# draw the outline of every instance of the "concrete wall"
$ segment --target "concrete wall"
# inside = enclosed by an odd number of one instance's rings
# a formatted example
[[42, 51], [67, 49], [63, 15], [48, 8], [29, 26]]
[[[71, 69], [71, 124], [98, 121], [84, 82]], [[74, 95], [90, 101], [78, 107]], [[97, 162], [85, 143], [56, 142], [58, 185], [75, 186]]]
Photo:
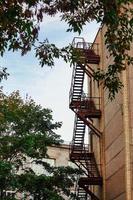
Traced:
[[[75, 167], [73, 163], [69, 161], [69, 145], [63, 144], [59, 146], [52, 146], [48, 147], [48, 151], [47, 153], [49, 157], [45, 159], [42, 160], [46, 162], [48, 163], [52, 166], [57, 166], [55, 167], [64, 166], [71, 166]], [[44, 173], [48, 175], [47, 173], [41, 165], [36, 165], [38, 164], [31, 163], [31, 160], [27, 158], [27, 162], [26, 166], [30, 166], [35, 173], [39, 175]], [[16, 198], [20, 200], [24, 199], [25, 194], [17, 193]], [[34, 198], [31, 196], [26, 198], [28, 200], [32, 199], [31, 200]], [[67, 200], [68, 200], [68, 197], [64, 196], [64, 199]], [[7, 192], [10, 193], [14, 193], [11, 191]], [[72, 190], [73, 192], [73, 187]]]
[[56, 146], [58, 147], [54, 146], [48, 148], [48, 153], [49, 157], [55, 160], [55, 166], [68, 166], [70, 164], [69, 157], [69, 145], [64, 145], [66, 144], [58, 146]]

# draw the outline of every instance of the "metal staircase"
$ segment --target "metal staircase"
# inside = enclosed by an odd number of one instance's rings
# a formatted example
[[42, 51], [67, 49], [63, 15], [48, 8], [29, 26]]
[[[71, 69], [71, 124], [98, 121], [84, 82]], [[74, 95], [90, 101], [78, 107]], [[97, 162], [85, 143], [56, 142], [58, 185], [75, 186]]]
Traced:
[[73, 71], [72, 80], [71, 84], [70, 97], [72, 104], [71, 106], [74, 106], [76, 102], [77, 103], [81, 101], [81, 98], [83, 91], [84, 76], [85, 74], [84, 69], [81, 68], [80, 65], [77, 64], [77, 65], [73, 67]]
[[74, 152], [80, 149], [79, 148], [79, 147], [82, 148], [83, 148], [84, 141], [85, 127], [86, 127], [84, 123], [81, 119], [76, 116], [75, 117], [74, 130], [72, 144], [73, 142], [73, 150]]
[[90, 198], [88, 194], [86, 193], [84, 189], [79, 187], [78, 189], [77, 198], [77, 199], [82, 200], [90, 200]]
[[101, 118], [100, 103], [100, 97], [89, 97], [84, 94], [83, 89], [84, 80], [85, 74], [91, 78], [93, 78], [93, 71], [88, 64], [99, 64], [100, 58], [90, 44], [84, 42], [83, 38], [81, 38], [82, 42], [75, 42], [75, 38], [73, 43], [73, 47], [80, 52], [79, 60], [78, 60], [76, 65], [73, 68], [71, 87], [69, 97], [69, 106], [75, 113], [75, 121], [74, 126], [73, 137], [72, 142], [70, 146], [70, 160], [76, 164], [84, 172], [84, 176], [79, 178], [78, 185], [78, 190], [77, 195], [78, 193], [77, 199], [82, 200], [82, 199], [87, 200], [100, 200], [94, 193], [91, 189], [92, 186], [102, 186], [102, 178], [100, 174], [99, 169], [95, 157], [94, 152], [91, 151], [92, 148], [89, 148], [89, 145], [85, 146], [85, 134], [86, 126], [90, 128], [90, 133], [96, 134], [99, 138], [101, 136], [101, 132], [94, 126], [93, 121], [94, 118]]

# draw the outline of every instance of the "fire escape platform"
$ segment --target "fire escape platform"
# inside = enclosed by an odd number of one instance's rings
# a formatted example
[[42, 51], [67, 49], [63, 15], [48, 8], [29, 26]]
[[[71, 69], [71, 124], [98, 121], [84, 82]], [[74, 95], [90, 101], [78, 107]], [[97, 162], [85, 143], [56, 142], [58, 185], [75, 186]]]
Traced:
[[81, 110], [77, 112], [77, 114], [83, 117], [88, 118], [100, 118], [101, 116], [101, 110], [93, 110], [88, 109], [84, 110]]
[[101, 185], [102, 187], [102, 181], [103, 183], [102, 177], [82, 177], [80, 178], [78, 183], [80, 187], [82, 187], [86, 185], [86, 186], [93, 185]]
[[99, 64], [100, 60], [100, 56], [95, 54], [93, 50], [89, 49], [87, 49], [86, 51], [85, 49], [85, 53], [84, 51], [87, 61], [87, 63], [94, 64]]
[[81, 62], [85, 63], [84, 62], [91, 64], [99, 64], [100, 60], [100, 56], [95, 53], [93, 49], [87, 49], [79, 48], [75, 48], [76, 52], [79, 56], [80, 63]]
[[[90, 100], [91, 99], [87, 100], [80, 100], [72, 99], [72, 101], [71, 101], [69, 106], [73, 111], [76, 110], [76, 113], [83, 117], [88, 118], [100, 118], [101, 116], [101, 110], [96, 108], [94, 101], [92, 100], [93, 98]], [[99, 105], [98, 106], [99, 108]]]
[[70, 155], [70, 157], [71, 161], [80, 160], [84, 160], [86, 157], [87, 160], [91, 160], [91, 157], [92, 159], [94, 154], [92, 153], [87, 153], [78, 151], [80, 152], [77, 151], [76, 153], [76, 150], [73, 150]]

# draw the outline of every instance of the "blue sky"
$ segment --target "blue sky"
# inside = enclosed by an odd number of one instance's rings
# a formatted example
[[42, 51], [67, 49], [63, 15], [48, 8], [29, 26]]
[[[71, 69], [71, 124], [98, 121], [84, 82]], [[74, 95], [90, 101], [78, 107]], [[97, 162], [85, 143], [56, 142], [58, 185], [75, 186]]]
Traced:
[[[36, 103], [40, 104], [44, 107], [49, 108], [53, 110], [53, 117], [55, 121], [63, 121], [63, 127], [57, 131], [62, 137], [66, 141], [71, 141], [72, 137], [73, 130], [74, 116], [73, 112], [69, 108], [69, 92], [71, 80], [72, 68], [61, 60], [56, 60], [55, 65], [52, 69], [49, 67], [45, 66], [41, 68], [38, 61], [34, 56], [32, 52], [25, 56], [21, 57], [20, 52], [14, 53], [5, 53], [4, 57], [0, 61], [0, 65], [8, 68], [10, 75], [7, 81], [3, 81], [2, 83], [5, 92], [9, 93], [15, 90], [19, 90], [24, 99], [27, 94], [32, 97], [36, 102]], [[67, 45], [72, 42], [74, 36], [78, 36], [77, 34], [71, 33], [66, 33], [67, 26], [64, 22], [60, 22], [58, 16], [51, 18], [46, 16], [41, 26], [40, 37], [41, 42], [46, 38], [48, 38], [50, 42], [54, 43], [60, 47]], [[95, 36], [98, 30], [99, 26], [95, 23], [90, 23], [84, 27], [83, 33], [80, 35], [88, 42], [93, 42]]]

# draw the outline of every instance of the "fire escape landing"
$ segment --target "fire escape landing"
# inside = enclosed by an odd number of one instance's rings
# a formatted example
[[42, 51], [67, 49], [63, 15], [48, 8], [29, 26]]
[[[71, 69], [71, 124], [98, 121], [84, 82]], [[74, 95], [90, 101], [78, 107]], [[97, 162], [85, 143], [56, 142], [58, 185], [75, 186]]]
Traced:
[[[74, 38], [73, 42], [73, 46], [78, 56], [78, 60], [76, 64], [73, 68], [73, 72], [71, 85], [70, 94], [69, 98], [70, 98], [69, 106], [75, 114], [75, 119], [72, 142], [70, 146], [70, 160], [76, 164], [84, 172], [84, 176], [79, 178], [78, 184], [77, 199], [94, 200], [99, 200], [99, 199], [90, 188], [95, 185], [102, 186], [102, 179], [95, 157], [93, 150], [92, 152], [92, 147], [89, 147], [89, 143], [87, 146], [84, 144], [85, 136], [85, 131], [86, 125], [90, 130], [90, 134], [94, 134], [100, 137], [102, 133], [95, 127], [93, 123], [93, 119], [101, 117], [100, 102], [100, 98], [98, 97], [86, 96], [83, 91], [83, 87], [85, 75], [86, 73], [92, 81], [93, 75], [93, 71], [89, 65], [90, 64], [99, 64], [100, 58], [98, 54], [98, 48], [97, 44], [86, 43], [83, 38]], [[92, 90], [92, 84], [90, 87], [90, 94]], [[81, 40], [76, 43], [76, 39]]]

